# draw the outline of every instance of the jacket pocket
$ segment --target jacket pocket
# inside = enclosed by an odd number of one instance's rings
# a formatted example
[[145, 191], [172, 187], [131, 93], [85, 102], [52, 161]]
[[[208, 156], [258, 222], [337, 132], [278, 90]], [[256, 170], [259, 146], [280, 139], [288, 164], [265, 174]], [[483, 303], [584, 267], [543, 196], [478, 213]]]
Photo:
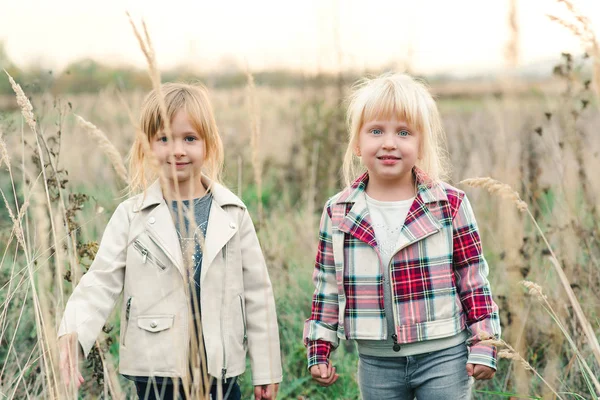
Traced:
[[127, 300], [126, 302], [125, 313], [125, 326], [123, 327], [122, 340], [122, 345], [126, 347], [126, 340], [127, 332], [129, 324], [130, 314], [131, 310], [131, 306], [133, 298], [131, 295]]
[[149, 261], [151, 263], [155, 265], [162, 271], [166, 270], [167, 266], [160, 260], [151, 253], [149, 251], [147, 247], [139, 240], [135, 240], [133, 244], [134, 248], [139, 252], [142, 257], [142, 263], [145, 264]]
[[137, 317], [138, 326], [139, 328], [148, 332], [155, 333], [163, 331], [169, 329], [173, 326], [174, 319], [174, 315], [146, 315]]
[[244, 305], [244, 301], [242, 295], [238, 295], [239, 300], [243, 326], [243, 344], [244, 348], [246, 348], [248, 339], [247, 334], [247, 326], [245, 309]]

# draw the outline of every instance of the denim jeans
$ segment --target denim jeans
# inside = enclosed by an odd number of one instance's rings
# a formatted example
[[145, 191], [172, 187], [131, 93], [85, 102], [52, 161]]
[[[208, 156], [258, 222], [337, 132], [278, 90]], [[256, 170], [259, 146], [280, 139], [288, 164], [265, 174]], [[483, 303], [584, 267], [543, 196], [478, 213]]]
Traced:
[[449, 400], [470, 399], [473, 379], [467, 375], [466, 367], [468, 351], [465, 343], [457, 346], [429, 353], [403, 357], [377, 357], [360, 355], [359, 359], [358, 376], [360, 391], [364, 400], [411, 400], [415, 398], [419, 400]]
[[[140, 400], [181, 400], [186, 399], [185, 392], [180, 379], [178, 382], [178, 394], [175, 393], [175, 386], [172, 380], [163, 378], [157, 382], [135, 382], [137, 394]], [[241, 400], [241, 395], [240, 389], [236, 378], [231, 378], [223, 382], [222, 391], [223, 400]], [[217, 385], [213, 382], [211, 389], [209, 398], [213, 400], [218, 400], [218, 392]]]

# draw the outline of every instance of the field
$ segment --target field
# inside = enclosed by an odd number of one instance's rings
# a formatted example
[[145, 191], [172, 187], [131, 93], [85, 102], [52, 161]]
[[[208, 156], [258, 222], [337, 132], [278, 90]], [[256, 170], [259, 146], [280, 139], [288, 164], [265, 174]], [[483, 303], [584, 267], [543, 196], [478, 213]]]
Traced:
[[[573, 68], [574, 59], [565, 55], [556, 61], [564, 72], [539, 89], [513, 90], [509, 80], [492, 92], [465, 87], [451, 95], [437, 87], [453, 168], [451, 183], [466, 191], [475, 209], [490, 270], [490, 280], [501, 314], [504, 350], [495, 379], [475, 384], [475, 399], [526, 398], [597, 399], [600, 394], [600, 349], [597, 340], [600, 330], [600, 302], [597, 292], [600, 282], [600, 231], [599, 218], [600, 180], [595, 176], [600, 167], [600, 108], [592, 85]], [[0, 184], [3, 196], [0, 217], [0, 304], [0, 398], [62, 398], [64, 390], [59, 383], [56, 329], [73, 283], [88, 267], [107, 221], [124, 195], [125, 182], [114, 168], [123, 162], [135, 135], [137, 115], [144, 92], [121, 93], [110, 87], [98, 93], [54, 96], [43, 94], [32, 97], [34, 122], [16, 110], [1, 113], [2, 153]], [[280, 399], [357, 399], [356, 369], [357, 357], [353, 344], [342, 344], [332, 359], [341, 374], [339, 382], [328, 389], [313, 384], [307, 371], [302, 336], [303, 321], [310, 315], [311, 280], [321, 208], [326, 199], [341, 188], [338, 173], [346, 141], [342, 101], [352, 82], [341, 82], [337, 85], [278, 88], [264, 86], [210, 90], [227, 155], [224, 182], [244, 199], [254, 218], [276, 293], [284, 369]], [[117, 374], [119, 311], [115, 311], [84, 372], [85, 381], [79, 398], [132, 396], [133, 385]], [[100, 136], [76, 121], [79, 115], [103, 131], [119, 156], [107, 157], [109, 145], [98, 140]], [[511, 187], [480, 181], [468, 185], [460, 182], [469, 178], [489, 176]], [[250, 379], [246, 375], [240, 379], [247, 398], [251, 392]], [[2, 99], [1, 104], [17, 103], [16, 97]], [[519, 198], [526, 203], [526, 211], [517, 209]]]

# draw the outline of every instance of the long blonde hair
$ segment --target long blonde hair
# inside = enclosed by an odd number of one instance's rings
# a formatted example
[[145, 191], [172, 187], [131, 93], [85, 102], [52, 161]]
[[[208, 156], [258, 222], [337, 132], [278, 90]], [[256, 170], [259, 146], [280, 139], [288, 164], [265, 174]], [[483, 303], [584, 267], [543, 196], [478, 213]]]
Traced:
[[356, 83], [349, 98], [347, 114], [347, 120], [349, 132], [349, 140], [343, 163], [343, 172], [345, 184], [349, 185], [365, 170], [355, 153], [361, 128], [367, 122], [379, 119], [389, 119], [393, 117], [403, 120], [412, 128], [418, 131], [421, 135], [419, 152], [420, 156], [416, 166], [426, 173], [431, 182], [446, 179], [449, 173], [449, 165], [445, 137], [436, 103], [425, 84], [421, 81], [403, 73], [387, 73], [372, 79], [363, 79]]
[[[192, 125], [204, 140], [206, 147], [206, 155], [203, 165], [203, 172], [212, 182], [219, 182], [223, 166], [223, 144], [216, 123], [212, 106], [206, 88], [200, 84], [166, 83], [161, 86], [161, 96], [163, 96], [166, 107], [166, 115], [170, 122], [179, 110], [185, 110]], [[147, 190], [148, 184], [158, 178], [158, 174], [153, 164], [153, 154], [147, 154], [150, 150], [150, 144], [158, 133], [165, 129], [161, 115], [158, 95], [154, 89], [145, 98], [142, 105], [139, 126], [142, 133], [137, 135], [130, 152], [129, 159], [130, 179], [129, 192], [134, 193]]]

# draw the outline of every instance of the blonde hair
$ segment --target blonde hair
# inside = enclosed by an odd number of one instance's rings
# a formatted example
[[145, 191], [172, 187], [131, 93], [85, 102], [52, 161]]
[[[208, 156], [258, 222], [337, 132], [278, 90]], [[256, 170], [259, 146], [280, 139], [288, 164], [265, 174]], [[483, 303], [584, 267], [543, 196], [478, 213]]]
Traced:
[[421, 81], [403, 73], [387, 73], [371, 79], [365, 78], [356, 83], [349, 98], [347, 120], [349, 131], [349, 141], [343, 164], [343, 172], [345, 183], [349, 186], [360, 174], [365, 171], [354, 151], [358, 145], [359, 133], [365, 123], [379, 119], [390, 119], [394, 117], [400, 120], [404, 120], [410, 127], [420, 133], [419, 159], [415, 165], [425, 173], [430, 183], [445, 179], [449, 172], [449, 166], [444, 132], [441, 123], [440, 115], [435, 102], [426, 85]]
[[[166, 116], [170, 122], [179, 110], [185, 110], [192, 125], [204, 141], [206, 146], [206, 156], [203, 165], [203, 174], [214, 182], [219, 182], [223, 166], [223, 146], [216, 123], [212, 106], [206, 88], [200, 84], [166, 83], [161, 86], [161, 91], [166, 107]], [[161, 114], [159, 98], [154, 89], [144, 99], [141, 110], [140, 121], [141, 134], [137, 135], [131, 149], [129, 157], [130, 180], [129, 193], [145, 191], [149, 183], [158, 178], [156, 168], [152, 166], [154, 158], [152, 154], [147, 154], [150, 144], [158, 133], [165, 128]]]

